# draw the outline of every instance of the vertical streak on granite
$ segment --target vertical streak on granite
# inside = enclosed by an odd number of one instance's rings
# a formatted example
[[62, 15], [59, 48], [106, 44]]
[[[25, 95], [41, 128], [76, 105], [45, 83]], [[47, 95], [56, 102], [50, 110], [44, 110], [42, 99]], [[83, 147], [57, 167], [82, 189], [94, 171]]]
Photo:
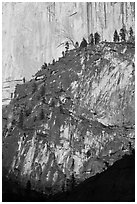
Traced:
[[[135, 7], [134, 2], [111, 3], [107, 2], [103, 3], [99, 2], [83, 3], [85, 2], [73, 2], [65, 3], [54, 2], [30, 3], [15, 2], [9, 3], [2, 3], [2, 38], [3, 46], [2, 51], [3, 55], [2, 66], [3, 66], [2, 79], [4, 81], [11, 79], [13, 80], [22, 78], [25, 76], [28, 80], [38, 70], [45, 61], [49, 62], [53, 60], [53, 58], [58, 59], [65, 46], [60, 44], [71, 38], [74, 42], [78, 41], [80, 42], [83, 37], [87, 38], [89, 33], [98, 31], [101, 35], [103, 40], [111, 41], [113, 37], [113, 33], [115, 29], [119, 30], [124, 23], [128, 30], [131, 25], [134, 31], [135, 13]], [[11, 91], [11, 87], [8, 92], [3, 91], [3, 97], [8, 97]]]

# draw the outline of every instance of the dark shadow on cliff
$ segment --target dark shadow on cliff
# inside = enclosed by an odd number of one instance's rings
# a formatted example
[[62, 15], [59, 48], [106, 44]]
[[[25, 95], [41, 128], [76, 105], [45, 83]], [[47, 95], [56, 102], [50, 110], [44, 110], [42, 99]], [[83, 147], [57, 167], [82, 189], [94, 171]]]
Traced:
[[31, 201], [36, 202], [40, 201], [57, 202], [119, 202], [134, 202], [135, 200], [135, 156], [134, 151], [132, 155], [126, 155], [120, 160], [114, 163], [114, 165], [108, 168], [106, 171], [99, 174], [86, 180], [80, 184], [72, 190], [68, 192], [60, 193], [53, 196], [46, 197], [46, 196], [35, 191], [29, 191], [29, 194], [25, 188], [25, 190], [21, 188], [19, 184], [16, 182], [11, 181], [7, 179], [6, 179], [3, 174], [3, 196], [2, 201], [4, 202]]

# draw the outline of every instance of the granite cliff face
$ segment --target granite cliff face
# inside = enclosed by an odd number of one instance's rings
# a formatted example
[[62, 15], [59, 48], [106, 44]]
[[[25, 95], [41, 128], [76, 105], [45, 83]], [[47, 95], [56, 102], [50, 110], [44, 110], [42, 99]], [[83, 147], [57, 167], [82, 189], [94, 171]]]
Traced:
[[[51, 62], [53, 58], [57, 59], [61, 54], [64, 49], [63, 43], [68, 39], [71, 44], [71, 40], [80, 42], [84, 36], [88, 40], [88, 36], [91, 32], [95, 33], [97, 31], [101, 34], [102, 40], [112, 41], [113, 35], [115, 28], [119, 31], [122, 26], [125, 25], [128, 31], [130, 26], [132, 26], [134, 31], [135, 15], [135, 2], [123, 2], [119, 3], [115, 2], [111, 3], [105, 2], [104, 3], [98, 2], [83, 2], [61, 3], [55, 2], [47, 3], [19, 3], [13, 2], [11, 3], [3, 3], [2, 13], [3, 12], [2, 24], [3, 58], [2, 66], [3, 66], [2, 78], [3, 82], [9, 80], [14, 80], [21, 79], [25, 76], [28, 81], [34, 73], [39, 69], [44, 62]], [[13, 84], [9, 82], [6, 86], [10, 88], [5, 88], [3, 83], [3, 98], [9, 98], [12, 91], [13, 93]]]
[[135, 50], [134, 43], [111, 43], [104, 42], [92, 47], [88, 46], [87, 49], [77, 49], [70, 50], [68, 54], [53, 65], [48, 66], [46, 69], [38, 71], [33, 79], [22, 85], [17, 85], [14, 98], [7, 107], [3, 111], [3, 165], [8, 171], [8, 176], [13, 175], [25, 186], [28, 180], [30, 180], [32, 189], [48, 193], [54, 193], [63, 189], [68, 190], [72, 181], [78, 183], [85, 179], [103, 171], [113, 164], [117, 160], [121, 158], [125, 154], [129, 154], [134, 147], [135, 143], [134, 141], [135, 137], [134, 128], [135, 123], [134, 112], [134, 108], [135, 62]]

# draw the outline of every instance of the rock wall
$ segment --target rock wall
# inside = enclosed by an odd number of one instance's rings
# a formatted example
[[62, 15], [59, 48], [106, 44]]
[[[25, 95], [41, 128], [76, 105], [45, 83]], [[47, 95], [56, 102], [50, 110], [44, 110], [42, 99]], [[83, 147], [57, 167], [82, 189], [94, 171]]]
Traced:
[[135, 22], [135, 3], [133, 2], [120, 2], [122, 3], [114, 2], [98, 2], [92, 3], [94, 2], [89, 2], [87, 5], [87, 9], [88, 29], [89, 33], [98, 31], [101, 35], [102, 36], [102, 40], [112, 41], [113, 39], [113, 35], [115, 28], [118, 31], [125, 25], [127, 29], [128, 31], [131, 25], [132, 26], [134, 30], [135, 26], [134, 27]]
[[27, 180], [31, 181], [32, 188], [37, 190], [43, 191], [48, 194], [49, 189], [53, 193], [63, 189], [67, 189], [72, 180], [73, 175], [78, 182], [103, 171], [109, 166], [119, 159], [125, 154], [129, 154], [135, 145], [135, 134], [134, 130], [135, 126], [135, 119], [134, 115], [135, 109], [135, 100], [134, 96], [135, 86], [135, 48], [134, 43], [107, 43], [105, 42], [98, 45], [84, 49], [71, 50], [68, 54], [53, 65], [48, 66], [47, 69], [39, 71], [36, 75], [39, 80], [34, 79], [22, 85], [18, 85], [15, 93], [15, 97], [7, 108], [3, 112], [3, 166], [9, 171], [9, 175], [15, 175], [16, 179], [26, 186]]
[[[3, 68], [2, 77], [3, 82], [9, 80], [23, 79], [24, 75], [27, 80], [39, 69], [44, 62], [51, 62], [55, 58], [56, 60], [64, 49], [63, 43], [67, 40], [71, 39], [75, 42], [80, 42], [84, 36], [87, 40], [89, 33], [98, 31], [101, 35], [103, 40], [112, 41], [113, 32], [116, 28], [118, 30], [125, 24], [128, 30], [131, 25], [134, 31], [135, 13], [135, 3], [133, 2], [112, 3], [90, 2], [86, 3], [82, 2], [62, 3], [56, 2], [46, 3], [48, 2], [36, 3], [21, 3], [14, 2], [10, 3], [2, 3], [2, 43], [3, 41], [2, 49], [3, 57], [2, 64]], [[9, 91], [3, 91], [3, 98], [8, 98], [10, 94], [11, 90], [9, 87]]]

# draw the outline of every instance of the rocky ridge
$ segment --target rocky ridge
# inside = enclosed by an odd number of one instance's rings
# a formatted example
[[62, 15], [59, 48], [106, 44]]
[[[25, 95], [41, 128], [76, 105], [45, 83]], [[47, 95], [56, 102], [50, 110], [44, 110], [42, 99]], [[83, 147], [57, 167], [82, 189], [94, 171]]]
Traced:
[[8, 171], [8, 175], [14, 175], [16, 179], [21, 181], [22, 185], [26, 185], [27, 181], [30, 180], [32, 189], [44, 192], [48, 194], [52, 190], [53, 194], [58, 191], [69, 189], [73, 178], [78, 183], [105, 170], [125, 154], [129, 154], [134, 147], [134, 139], [135, 135], [134, 130], [135, 121], [134, 114], [134, 107], [135, 63], [135, 52], [133, 43], [111, 43], [103, 42], [95, 46], [82, 49], [70, 50], [68, 54], [53, 65], [49, 65], [46, 69], [38, 71], [33, 79], [21, 85], [17, 85], [13, 99], [7, 107], [3, 111], [3, 165]]
[[[135, 32], [135, 2], [38, 2], [2, 2], [2, 46], [3, 50], [2, 61], [2, 82], [21, 79], [24, 77], [28, 80], [30, 80], [32, 76], [45, 61], [48, 63], [61, 56], [62, 50], [64, 50], [64, 42], [69, 41], [71, 47], [73, 47], [71, 40], [80, 42], [84, 36], [87, 41], [90, 34], [97, 32], [101, 35], [101, 41], [113, 41], [113, 35], [116, 28], [118, 32], [125, 25], [127, 32], [131, 26]], [[13, 90], [11, 86], [8, 91], [3, 89], [3, 98], [10, 98], [10, 94]]]

